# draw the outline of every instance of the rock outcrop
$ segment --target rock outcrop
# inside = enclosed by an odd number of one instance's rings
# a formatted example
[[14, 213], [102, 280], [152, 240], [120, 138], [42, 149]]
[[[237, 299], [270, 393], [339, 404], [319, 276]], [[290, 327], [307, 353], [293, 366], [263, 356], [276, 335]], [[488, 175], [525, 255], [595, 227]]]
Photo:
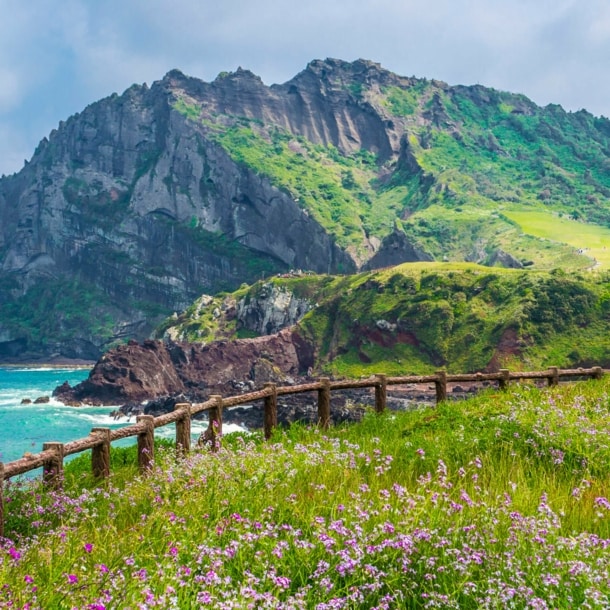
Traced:
[[86, 380], [71, 388], [65, 384], [55, 389], [54, 396], [68, 404], [119, 405], [128, 402], [148, 400], [165, 395], [185, 394], [192, 401], [204, 400], [209, 394], [220, 393], [228, 394], [261, 386], [268, 381], [285, 382], [289, 378], [304, 373], [313, 363], [313, 350], [295, 332], [287, 329], [274, 335], [228, 342], [214, 342], [207, 345], [146, 340], [141, 344], [133, 341], [109, 351], [97, 363]]
[[385, 238], [376, 254], [363, 266], [363, 270], [369, 270], [392, 266], [407, 262], [430, 261], [434, 260], [432, 256], [416, 244], [413, 243], [403, 231], [396, 229]]
[[293, 292], [281, 286], [268, 283], [263, 285], [256, 296], [252, 298], [245, 298], [237, 303], [237, 319], [241, 326], [262, 335], [268, 335], [276, 333], [283, 329], [296, 324], [314, 305], [309, 299], [297, 297]]

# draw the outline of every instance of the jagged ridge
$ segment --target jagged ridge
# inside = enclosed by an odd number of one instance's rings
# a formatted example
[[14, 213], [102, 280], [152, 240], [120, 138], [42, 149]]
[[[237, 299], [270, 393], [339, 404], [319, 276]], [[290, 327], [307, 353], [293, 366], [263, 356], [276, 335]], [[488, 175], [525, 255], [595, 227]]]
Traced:
[[331, 59], [313, 62], [287, 83], [268, 87], [247, 69], [221, 75], [210, 84], [173, 70], [150, 87], [139, 85], [95, 103], [66, 121], [41, 142], [30, 162], [18, 174], [0, 179], [0, 357], [62, 355], [95, 358], [113, 341], [132, 336], [144, 338], [164, 315], [184, 308], [201, 293], [234, 288], [241, 283], [295, 267], [322, 272], [349, 272], [412, 260], [450, 259], [519, 266], [586, 265], [568, 249], [554, 244], [550, 253], [539, 251], [535, 241], [523, 235], [498, 212], [505, 205], [537, 206], [605, 224], [610, 216], [610, 122], [582, 112], [571, 114], [554, 105], [542, 110], [524, 97], [479, 87], [450, 87], [442, 82], [396, 76], [370, 61], [346, 62]]

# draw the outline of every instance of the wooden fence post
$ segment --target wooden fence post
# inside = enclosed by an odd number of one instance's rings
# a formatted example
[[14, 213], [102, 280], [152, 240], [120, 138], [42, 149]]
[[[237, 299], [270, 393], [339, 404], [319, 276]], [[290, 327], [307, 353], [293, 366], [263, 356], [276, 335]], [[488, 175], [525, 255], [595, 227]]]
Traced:
[[270, 389], [271, 394], [264, 398], [264, 438], [267, 440], [272, 436], [273, 429], [277, 427], [277, 387], [276, 383], [265, 383], [265, 388]]
[[220, 444], [220, 439], [222, 435], [223, 399], [221, 395], [211, 395], [210, 399], [215, 399], [216, 405], [209, 410], [209, 424], [208, 429], [210, 433], [211, 448], [213, 452], [218, 451]]
[[50, 450], [54, 452], [53, 456], [43, 464], [43, 482], [53, 488], [60, 489], [62, 484], [63, 470], [64, 447], [63, 443], [55, 442], [43, 443], [43, 451]]
[[92, 473], [95, 478], [108, 478], [110, 475], [110, 456], [111, 434], [110, 428], [102, 427], [97, 428], [93, 428], [91, 434], [100, 438], [100, 443], [92, 448]]
[[593, 368], [593, 373], [592, 377], [597, 380], [601, 380], [603, 376], [603, 370], [601, 366], [596, 366], [594, 367]]
[[152, 470], [154, 462], [154, 417], [151, 415], [140, 415], [136, 417], [136, 423], [141, 423], [145, 425], [145, 430], [137, 435], [138, 457], [139, 473], [144, 474]]
[[436, 404], [446, 400], [447, 398], [447, 374], [445, 370], [440, 370], [435, 372], [438, 377], [435, 381], [436, 395]]
[[387, 398], [387, 375], [383, 374], [374, 375], [376, 379], [375, 388], [375, 409], [376, 413], [381, 413], [385, 410], [386, 406]]
[[548, 378], [548, 386], [554, 386], [558, 385], [559, 382], [558, 367], [549, 367], [550, 375]]
[[504, 390], [508, 388], [510, 376], [509, 369], [500, 369], [499, 371], [502, 376], [499, 380], [499, 389]]
[[191, 446], [191, 413], [190, 404], [186, 403], [177, 403], [174, 407], [174, 411], [181, 411], [181, 417], [176, 422], [176, 451], [177, 457], [184, 457], [190, 452]]
[[323, 429], [328, 429], [330, 422], [330, 378], [320, 378], [319, 381], [323, 386], [318, 390], [318, 425]]
[[4, 537], [4, 499], [3, 495], [4, 487], [4, 464], [0, 461], [0, 538]]

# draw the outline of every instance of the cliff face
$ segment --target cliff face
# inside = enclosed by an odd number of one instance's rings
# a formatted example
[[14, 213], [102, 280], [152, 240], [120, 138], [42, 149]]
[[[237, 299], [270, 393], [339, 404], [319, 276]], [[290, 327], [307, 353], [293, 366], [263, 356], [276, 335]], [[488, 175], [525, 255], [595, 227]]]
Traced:
[[[27, 292], [45, 285], [47, 305], [53, 309], [53, 293], [61, 292], [66, 277], [73, 283], [73, 310], [83, 309], [78, 297], [84, 293], [97, 302], [104, 328], [87, 327], [50, 337], [38, 337], [16, 317], [2, 316], [0, 323], [0, 355], [12, 359], [22, 354], [47, 356], [55, 352], [74, 357], [95, 358], [111, 340], [125, 336], [146, 337], [159, 317], [184, 308], [199, 294], [229, 288], [293, 266], [318, 271], [355, 270], [353, 257], [335, 244], [335, 239], [288, 194], [272, 185], [269, 179], [232, 160], [225, 149], [206, 135], [205, 125], [191, 121], [174, 108], [177, 99], [195, 99], [207, 116], [218, 115], [246, 117], [275, 124], [319, 142], [350, 151], [364, 142], [387, 155], [392, 151], [377, 116], [363, 108], [345, 109], [340, 100], [328, 105], [329, 85], [311, 69], [285, 86], [268, 88], [253, 74], [242, 70], [209, 84], [172, 72], [151, 87], [134, 86], [120, 96], [114, 95], [90, 106], [61, 125], [42, 141], [31, 160], [19, 174], [0, 180], [0, 289], [4, 303], [23, 303]], [[69, 325], [69, 314], [51, 309], [60, 327]]]
[[98, 361], [87, 379], [73, 388], [65, 385], [58, 387], [53, 394], [67, 404], [101, 404], [108, 405], [147, 400], [161, 396], [183, 393], [192, 401], [200, 401], [215, 393], [232, 393], [245, 387], [260, 387], [266, 382], [285, 382], [288, 377], [305, 373], [313, 364], [313, 350], [293, 331], [286, 330], [270, 336], [227, 342], [213, 342], [208, 345], [145, 340], [141, 345], [134, 341], [110, 351]]
[[202, 293], [210, 294], [292, 269], [345, 273], [416, 260], [474, 260], [488, 264], [517, 265], [523, 260], [535, 267], [574, 255], [569, 247], [546, 258], [538, 256], [533, 238], [525, 237], [497, 209], [499, 205], [538, 205], [600, 223], [610, 222], [610, 184], [608, 180], [610, 122], [582, 112], [571, 115], [558, 107], [542, 109], [523, 97], [478, 87], [452, 87], [440, 82], [398, 76], [369, 61], [346, 62], [329, 59], [312, 62], [289, 82], [269, 87], [247, 69], [220, 75], [210, 84], [173, 70], [151, 86], [135, 86], [93, 104], [66, 121], [41, 142], [29, 163], [18, 174], [0, 179], [0, 359], [64, 356], [94, 359], [119, 339], [145, 339], [163, 317], [185, 308]]

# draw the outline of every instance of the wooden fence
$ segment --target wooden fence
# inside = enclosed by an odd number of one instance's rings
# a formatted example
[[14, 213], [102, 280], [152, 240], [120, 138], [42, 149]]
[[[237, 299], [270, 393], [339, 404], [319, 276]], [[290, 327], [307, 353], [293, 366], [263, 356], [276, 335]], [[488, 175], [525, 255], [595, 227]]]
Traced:
[[176, 446], [178, 455], [187, 454], [191, 448], [191, 421], [194, 415], [207, 411], [209, 424], [204, 436], [213, 451], [218, 447], [218, 440], [222, 433], [223, 409], [263, 400], [264, 416], [264, 436], [268, 440], [277, 424], [277, 400], [279, 396], [317, 391], [318, 425], [326, 429], [330, 422], [330, 401], [331, 391], [364, 388], [375, 388], [375, 411], [379, 413], [385, 411], [388, 386], [434, 383], [436, 404], [447, 399], [447, 384], [463, 382], [497, 382], [499, 389], [506, 389], [511, 380], [547, 380], [548, 386], [557, 385], [560, 379], [580, 377], [584, 378], [601, 379], [605, 371], [598, 366], [593, 368], [561, 369], [552, 366], [548, 370], [533, 372], [512, 372], [507, 369], [501, 369], [496, 373], [450, 374], [439, 370], [435, 374], [416, 376], [389, 376], [381, 374], [364, 379], [331, 381], [328, 377], [304, 384], [278, 387], [275, 383], [267, 383], [261, 390], [224, 398], [220, 395], [213, 395], [206, 402], [192, 404], [184, 403], [176, 404], [173, 412], [156, 417], [149, 415], [137, 415], [136, 423], [116, 430], [95, 427], [87, 437], [65, 443], [53, 442], [44, 443], [42, 452], [25, 456], [21, 459], [4, 464], [0, 461], [0, 537], [4, 531], [4, 515], [3, 482], [10, 478], [43, 467], [43, 481], [51, 487], [58, 488], [62, 483], [64, 457], [92, 449], [92, 473], [101, 480], [110, 475], [110, 446], [113, 441], [130, 437], [137, 437], [139, 471], [145, 473], [152, 468], [154, 461], [154, 429], [176, 423]]

